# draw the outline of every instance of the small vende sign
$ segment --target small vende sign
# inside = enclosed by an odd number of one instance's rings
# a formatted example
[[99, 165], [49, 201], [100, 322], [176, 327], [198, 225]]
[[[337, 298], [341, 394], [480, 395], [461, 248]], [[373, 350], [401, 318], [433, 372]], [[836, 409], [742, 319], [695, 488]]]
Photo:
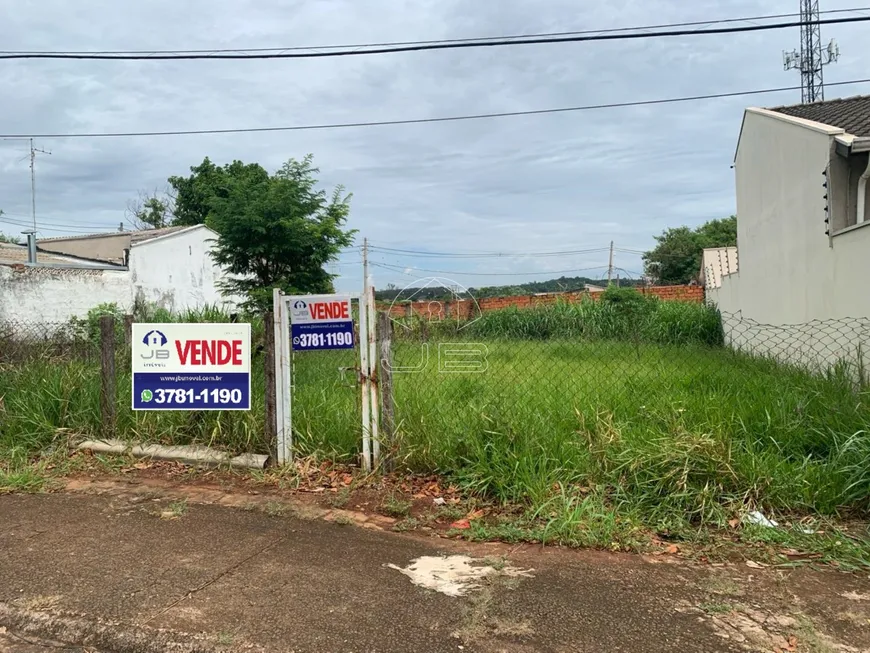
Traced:
[[191, 323], [157, 324], [133, 323], [132, 332], [133, 410], [250, 410], [251, 402], [250, 384], [251, 334], [250, 324], [195, 324]]
[[348, 349], [354, 347], [354, 339], [353, 316], [351, 310], [351, 300], [350, 296], [334, 295], [315, 296], [314, 295], [289, 297], [292, 346], [294, 350]]

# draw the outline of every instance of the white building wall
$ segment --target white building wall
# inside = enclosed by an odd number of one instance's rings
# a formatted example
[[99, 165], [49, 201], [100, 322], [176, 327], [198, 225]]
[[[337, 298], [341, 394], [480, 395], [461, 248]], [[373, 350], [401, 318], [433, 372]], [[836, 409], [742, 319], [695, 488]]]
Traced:
[[870, 275], [870, 225], [849, 229], [830, 238], [825, 234], [824, 172], [833, 153], [834, 138], [843, 131], [804, 121], [795, 122], [778, 118], [763, 110], [747, 110], [735, 164], [738, 225], [738, 271], [721, 278], [721, 288], [707, 288], [707, 298], [722, 310], [726, 339], [732, 346], [804, 366], [825, 368], [843, 359], [855, 364], [870, 345], [870, 295], [865, 284]]
[[73, 317], [84, 317], [93, 308], [104, 303], [113, 303], [126, 310], [132, 307], [132, 297], [129, 272], [121, 270], [99, 270], [69, 269], [17, 266], [0, 266], [0, 323], [13, 321], [31, 323], [62, 323]]
[[217, 235], [207, 227], [200, 227], [174, 233], [138, 244], [134, 244], [131, 249], [129, 262], [132, 275], [133, 295], [137, 301], [144, 301], [173, 311], [200, 308], [206, 305], [229, 306], [233, 303], [222, 296], [217, 284], [224, 276], [221, 269], [214, 264], [209, 252]]
[[870, 317], [870, 296], [866, 284], [870, 274], [870, 223], [829, 238], [825, 233], [824, 171], [832, 154], [835, 136], [843, 131], [803, 121], [799, 124], [772, 116], [764, 110], [747, 110], [735, 165], [738, 225], [739, 272], [723, 277], [721, 289], [708, 291], [708, 298], [717, 303], [723, 312], [741, 312], [743, 317], [773, 325], [805, 323], [814, 320]]

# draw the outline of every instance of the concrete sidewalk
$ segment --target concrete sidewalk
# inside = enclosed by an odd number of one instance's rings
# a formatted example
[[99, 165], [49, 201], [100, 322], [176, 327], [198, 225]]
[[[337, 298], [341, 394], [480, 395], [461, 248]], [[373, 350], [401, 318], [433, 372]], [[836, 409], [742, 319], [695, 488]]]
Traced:
[[[742, 566], [710, 568], [635, 556], [496, 545], [474, 546], [436, 538], [426, 539], [262, 511], [175, 502], [159, 497], [58, 494], [0, 496], [0, 628], [0, 651], [55, 651], [58, 642], [84, 650], [125, 652], [242, 650], [286, 652], [401, 651], [563, 652], [796, 650], [870, 651], [870, 582], [867, 577], [830, 572], [750, 570]], [[403, 570], [420, 557], [461, 554], [487, 560], [489, 574], [464, 596], [452, 596], [416, 585]]]

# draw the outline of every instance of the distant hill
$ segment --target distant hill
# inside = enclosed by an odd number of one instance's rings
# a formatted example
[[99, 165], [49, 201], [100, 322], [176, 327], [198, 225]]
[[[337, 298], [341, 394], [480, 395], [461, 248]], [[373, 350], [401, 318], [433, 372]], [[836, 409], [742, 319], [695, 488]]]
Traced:
[[[556, 279], [512, 285], [482, 287], [478, 288], [469, 288], [467, 293], [459, 289], [455, 291], [445, 287], [428, 287], [421, 289], [412, 288], [404, 289], [392, 287], [382, 290], [376, 290], [375, 295], [376, 299], [382, 301], [393, 301], [398, 297], [400, 301], [409, 299], [420, 300], [436, 300], [445, 301], [457, 296], [464, 297], [470, 294], [476, 298], [500, 297], [555, 292], [567, 292], [583, 290], [587, 284], [602, 286], [607, 284], [605, 280], [582, 277], [563, 277]], [[633, 287], [641, 284], [640, 280], [628, 280], [622, 279], [620, 285], [626, 287]]]

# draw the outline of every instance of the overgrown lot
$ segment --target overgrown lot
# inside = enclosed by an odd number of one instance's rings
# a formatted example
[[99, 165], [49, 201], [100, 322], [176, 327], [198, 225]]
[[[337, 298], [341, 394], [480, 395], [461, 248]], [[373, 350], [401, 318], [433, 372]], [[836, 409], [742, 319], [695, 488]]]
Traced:
[[[612, 293], [606, 301], [489, 313], [471, 325], [453, 323], [396, 325], [393, 367], [421, 368], [394, 374], [397, 432], [385, 445], [401, 470], [445, 475], [467, 492], [494, 502], [526, 507], [527, 515], [570, 533], [562, 539], [581, 543], [600, 542], [638, 524], [665, 531], [708, 525], [723, 526], [736, 515], [755, 508], [783, 515], [866, 516], [870, 491], [870, 393], [844, 365], [835, 373], [813, 373], [725, 348], [718, 314], [708, 307], [645, 300], [632, 293]], [[0, 375], [0, 453], [7, 465], [69, 441], [67, 437], [100, 435], [99, 361], [48, 357], [4, 369]], [[339, 368], [357, 365], [353, 352], [312, 352], [295, 357], [294, 425], [296, 453], [349, 462], [356, 458], [360, 439], [359, 394], [351, 385], [355, 372], [340, 373]], [[255, 409], [250, 413], [132, 413], [127, 372], [118, 378], [119, 433], [123, 437], [170, 443], [202, 442], [238, 451], [267, 451], [262, 434], [263, 360], [259, 354], [253, 364]], [[439, 344], [485, 345], [485, 370], [449, 374], [439, 369]], [[594, 527], [608, 531], [600, 536], [589, 533]]]

